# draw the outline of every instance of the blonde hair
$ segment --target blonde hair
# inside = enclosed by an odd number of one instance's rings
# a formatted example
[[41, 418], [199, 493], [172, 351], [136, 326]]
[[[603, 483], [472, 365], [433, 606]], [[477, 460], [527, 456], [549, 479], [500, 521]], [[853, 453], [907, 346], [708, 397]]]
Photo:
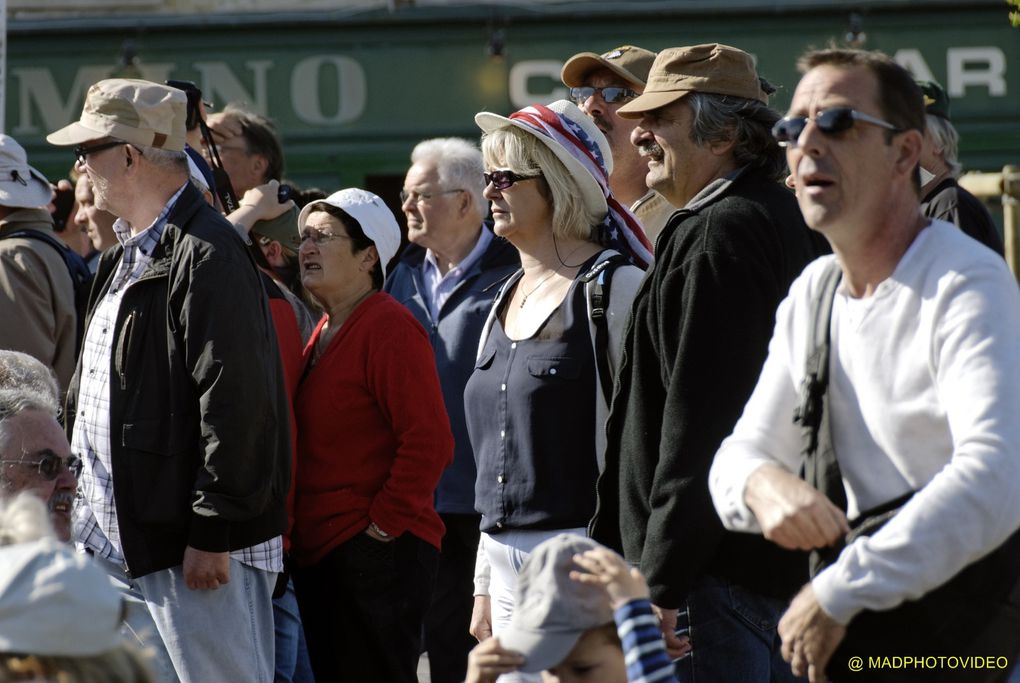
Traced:
[[507, 168], [520, 175], [543, 175], [539, 181], [542, 193], [553, 207], [553, 233], [555, 237], [596, 241], [592, 228], [601, 223], [604, 217], [589, 212], [584, 205], [580, 185], [564, 165], [550, 149], [533, 135], [514, 127], [506, 127], [487, 134], [482, 137], [482, 153], [487, 168]]

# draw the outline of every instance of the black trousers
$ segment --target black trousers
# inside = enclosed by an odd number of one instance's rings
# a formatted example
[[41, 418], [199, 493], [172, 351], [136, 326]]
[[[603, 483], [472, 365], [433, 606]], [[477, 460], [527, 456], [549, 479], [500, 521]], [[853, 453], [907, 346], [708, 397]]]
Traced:
[[435, 590], [432, 602], [425, 619], [425, 648], [428, 653], [432, 683], [459, 683], [465, 679], [468, 653], [478, 642], [468, 633], [473, 604], [473, 578], [476, 554], [480, 536], [480, 515], [456, 514], [442, 514], [441, 517], [447, 529], [443, 539]]
[[361, 532], [329, 553], [318, 564], [295, 569], [293, 576], [312, 666], [317, 681], [355, 683], [416, 683], [424, 615], [431, 601], [439, 555], [435, 547], [407, 533], [391, 542], [380, 542]]

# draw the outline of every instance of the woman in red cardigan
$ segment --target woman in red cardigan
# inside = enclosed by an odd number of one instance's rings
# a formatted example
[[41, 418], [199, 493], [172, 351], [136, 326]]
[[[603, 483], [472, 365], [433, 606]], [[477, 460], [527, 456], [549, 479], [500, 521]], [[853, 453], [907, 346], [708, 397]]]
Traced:
[[441, 473], [453, 458], [453, 440], [427, 333], [407, 309], [381, 290], [384, 268], [399, 246], [400, 232], [392, 213], [375, 194], [349, 188], [305, 207], [299, 217], [301, 282], [327, 311], [304, 351], [305, 373], [295, 399], [299, 438], [294, 530], [292, 538], [296, 592], [317, 681], [415, 681], [423, 616], [430, 600], [444, 527], [433, 507], [433, 494]]

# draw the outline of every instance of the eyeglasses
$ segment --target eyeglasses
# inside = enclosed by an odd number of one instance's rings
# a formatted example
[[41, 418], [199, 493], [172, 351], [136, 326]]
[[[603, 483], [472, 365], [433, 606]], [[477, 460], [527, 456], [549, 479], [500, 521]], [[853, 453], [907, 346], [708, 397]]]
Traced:
[[400, 196], [401, 204], [406, 203], [410, 199], [416, 204], [422, 201], [427, 201], [437, 196], [455, 193], [464, 192], [464, 189], [452, 189], [428, 193], [421, 193], [421, 192], [401, 190], [399, 196]]
[[786, 117], [778, 121], [772, 129], [772, 134], [781, 147], [795, 147], [809, 120], [813, 120], [820, 131], [826, 135], [835, 135], [850, 129], [856, 121], [872, 124], [896, 132], [902, 132], [902, 129], [886, 121], [857, 111], [848, 107], [835, 107], [817, 113], [813, 119], [809, 117]]
[[604, 101], [609, 104], [628, 101], [637, 97], [638, 93], [628, 88], [620, 87], [607, 87], [601, 88], [584, 86], [586, 87], [574, 87], [570, 88], [570, 97], [575, 104], [580, 105], [586, 101], [598, 91]]
[[76, 146], [73, 151], [77, 162], [84, 165], [88, 155], [100, 152], [117, 146], [131, 144], [125, 141], [121, 141], [117, 140], [99, 144], [89, 147], [82, 145]]
[[496, 190], [504, 190], [512, 186], [517, 182], [539, 178], [541, 174], [526, 176], [517, 174], [512, 171], [503, 169], [498, 169], [483, 174], [484, 181], [486, 185], [493, 184]]
[[80, 477], [83, 466], [82, 460], [76, 455], [69, 456], [66, 460], [54, 453], [48, 452], [38, 461], [8, 460], [0, 460], [1, 464], [17, 464], [36, 467], [39, 474], [49, 481], [55, 480], [65, 466], [76, 478]]
[[314, 229], [304, 230], [299, 236], [293, 237], [289, 240], [294, 247], [299, 247], [309, 240], [318, 246], [336, 239], [344, 239], [353, 240], [350, 236], [343, 234], [336, 234], [328, 233]]

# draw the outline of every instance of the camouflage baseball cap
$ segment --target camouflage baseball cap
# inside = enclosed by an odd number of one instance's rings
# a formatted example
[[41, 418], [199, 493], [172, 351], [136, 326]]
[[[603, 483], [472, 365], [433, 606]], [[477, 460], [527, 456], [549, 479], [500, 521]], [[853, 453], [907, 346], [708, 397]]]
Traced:
[[107, 79], [96, 83], [89, 88], [80, 120], [46, 136], [47, 141], [55, 145], [74, 145], [109, 136], [137, 145], [155, 147], [173, 151], [184, 151], [187, 96], [182, 90], [138, 79]]
[[946, 92], [937, 82], [924, 80], [918, 80], [917, 83], [921, 89], [923, 94], [923, 99], [926, 113], [948, 120], [950, 119], [950, 101]]
[[590, 72], [598, 68], [606, 68], [619, 76], [639, 90], [643, 89], [656, 53], [635, 46], [625, 45], [613, 49], [600, 55], [590, 52], [585, 52], [574, 55], [564, 64], [561, 73], [561, 81], [569, 87], [579, 87], [584, 85], [584, 80]]

